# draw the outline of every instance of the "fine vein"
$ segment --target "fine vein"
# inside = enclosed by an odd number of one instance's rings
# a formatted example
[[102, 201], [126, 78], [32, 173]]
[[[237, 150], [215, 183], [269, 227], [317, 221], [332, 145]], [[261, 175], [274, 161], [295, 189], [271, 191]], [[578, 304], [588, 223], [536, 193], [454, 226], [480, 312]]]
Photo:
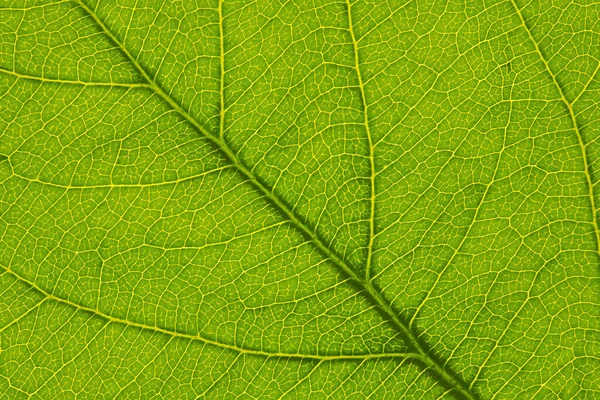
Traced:
[[454, 372], [442, 366], [429, 352], [425, 346], [411, 330], [389, 303], [370, 281], [365, 279], [360, 275], [341, 257], [326, 244], [313, 229], [291, 210], [287, 204], [268, 187], [247, 167], [240, 161], [236, 155], [223, 141], [220, 136], [216, 136], [210, 133], [192, 116], [177, 103], [150, 75], [137, 60], [88, 6], [80, 0], [74, 0], [124, 54], [143, 77], [153, 91], [192, 125], [201, 134], [218, 147], [225, 157], [255, 188], [266, 199], [321, 251], [340, 271], [344, 273], [360, 288], [362, 293], [377, 305], [383, 315], [403, 337], [413, 354], [413, 358], [418, 359], [446, 385], [451, 388], [459, 395], [466, 399], [474, 400], [476, 397], [462, 381], [456, 377]]
[[358, 78], [360, 94], [364, 117], [364, 124], [366, 131], [368, 140], [370, 168], [370, 205], [368, 251], [365, 271], [366, 281], [370, 280], [375, 232], [375, 201], [376, 197], [375, 188], [375, 177], [376, 177], [374, 149], [372, 135], [370, 129], [369, 117], [364, 84], [362, 74], [360, 70], [359, 61], [358, 42], [354, 32], [350, 0], [346, 0], [349, 28], [353, 46], [355, 66], [354, 66]]
[[148, 88], [147, 84], [139, 83], [129, 83], [107, 82], [94, 82], [71, 80], [56, 79], [52, 78], [47, 78], [24, 74], [6, 69], [0, 67], [0, 73], [13, 76], [17, 78], [28, 80], [41, 82], [45, 83], [49, 83], [73, 85], [86, 86], [109, 87], [139, 88]]
[[112, 316], [97, 309], [90, 308], [55, 295], [39, 287], [39, 286], [3, 265], [0, 265], [0, 268], [6, 271], [18, 280], [44, 296], [44, 300], [38, 303], [26, 313], [16, 319], [20, 319], [24, 317], [47, 300], [51, 300], [69, 306], [74, 309], [86, 312], [111, 322], [159, 333], [174, 337], [201, 342], [218, 347], [234, 351], [242, 354], [263, 356], [264, 357], [271, 357], [320, 360], [323, 361], [346, 360], [357, 360], [387, 358], [407, 358], [420, 359], [419, 355], [411, 353], [381, 353], [349, 355], [326, 355], [272, 352], [243, 348], [205, 338], [199, 335], [194, 335], [182, 332], [149, 325], [125, 319]]
[[593, 224], [596, 241], [596, 249], [600, 256], [600, 230], [598, 224], [598, 211], [595, 200], [591, 175], [591, 170], [586, 150], [586, 146], [573, 109], [573, 103], [568, 101], [562, 88], [558, 81], [556, 76], [550, 67], [545, 57], [541, 51], [528, 26], [520, 9], [514, 0], [510, 0], [515, 9], [520, 21], [535, 49], [535, 50], [557, 89], [561, 99], [568, 111], [569, 116], [576, 135], [581, 152], [584, 166], [583, 171], [585, 175], [588, 189], [588, 196], [592, 211]]

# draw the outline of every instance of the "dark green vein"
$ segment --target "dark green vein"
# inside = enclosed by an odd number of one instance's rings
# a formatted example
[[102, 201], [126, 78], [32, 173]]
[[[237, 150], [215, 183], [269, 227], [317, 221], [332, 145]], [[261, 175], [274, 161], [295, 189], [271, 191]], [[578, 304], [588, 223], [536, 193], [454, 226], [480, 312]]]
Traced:
[[162, 88], [96, 14], [81, 0], [74, 0], [122, 52], [143, 77], [151, 89], [185, 119], [202, 135], [212, 142], [222, 153], [226, 160], [236, 167], [240, 174], [250, 182], [261, 196], [267, 200], [309, 240], [321, 251], [323, 255], [353, 282], [367, 298], [377, 305], [382, 314], [404, 339], [415, 359], [420, 360], [440, 381], [445, 386], [452, 389], [457, 394], [465, 399], [476, 400], [475, 396], [456, 374], [447, 368], [434, 356], [430, 352], [425, 344], [421, 342], [417, 335], [411, 331], [406, 323], [377, 289], [371, 283], [360, 275], [341, 257], [327, 245], [312, 228], [293, 212], [291, 208], [268, 187], [247, 167], [240, 161], [236, 155], [220, 137], [209, 132]]

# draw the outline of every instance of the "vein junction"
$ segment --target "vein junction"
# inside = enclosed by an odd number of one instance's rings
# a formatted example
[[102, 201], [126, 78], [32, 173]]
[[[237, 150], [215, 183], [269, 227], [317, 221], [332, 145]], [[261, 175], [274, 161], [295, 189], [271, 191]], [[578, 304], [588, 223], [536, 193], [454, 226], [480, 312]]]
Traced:
[[[280, 198], [256, 176], [254, 172], [244, 165], [221, 137], [210, 134], [197, 120], [186, 111], [161, 88], [145, 69], [138, 63], [136, 59], [91, 9], [80, 0], [76, 1], [102, 30], [115, 44], [140, 73], [150, 88], [193, 126], [198, 132], [216, 145], [220, 150], [225, 158], [253, 185], [260, 195], [266, 199], [306, 237], [343, 273], [351, 279], [368, 299], [377, 305], [382, 314], [401, 335], [410, 349], [412, 356], [420, 361], [447, 386], [451, 387], [457, 394], [467, 399], [476, 399], [470, 389], [451, 371], [432, 356], [416, 334], [409, 329], [404, 321], [372, 283], [361, 276], [341, 257], [310, 227]], [[221, 108], [224, 109], [223, 93], [221, 93]], [[223, 125], [224, 113], [221, 111], [221, 129]], [[367, 113], [365, 101], [363, 112]], [[368, 128], [368, 118], [364, 126]], [[374, 170], [371, 181], [374, 183]], [[371, 241], [373, 236], [371, 226]], [[356, 73], [360, 76], [360, 70]], [[223, 84], [220, 90], [224, 90]]]
[[[205, 338], [201, 336], [178, 331], [140, 323], [121, 318], [114, 317], [99, 310], [77, 304], [69, 300], [58, 297], [42, 289], [35, 284], [25, 279], [5, 266], [0, 266], [0, 268], [39, 293], [44, 297], [43, 301], [50, 300], [58, 302], [69, 306], [80, 311], [87, 312], [109, 321], [141, 329], [148, 330], [164, 334], [169, 336], [198, 341], [221, 348], [231, 350], [240, 353], [250, 355], [255, 355], [267, 357], [275, 357], [301, 359], [310, 359], [327, 361], [342, 360], [362, 360], [384, 358], [419, 358], [418, 355], [410, 353], [393, 353], [371, 354], [343, 355], [327, 355], [271, 352], [244, 348], [223, 343]], [[17, 321], [20, 318], [16, 318], [13, 322]], [[3, 329], [7, 329], [6, 325]]]
[[[371, 202], [369, 255], [366, 276], [360, 275], [291, 207], [268, 186], [260, 178], [252, 169], [247, 167], [227, 144], [223, 136], [224, 112], [224, 69], [222, 63], [221, 76], [221, 114], [219, 135], [215, 135], [209, 132], [191, 115], [160, 86], [101, 20], [82, 1], [76, 1], [105, 33], [122, 51], [144, 78], [145, 83], [124, 86], [150, 89], [168, 104], [201, 134], [217, 146], [228, 161], [239, 173], [251, 183], [259, 194], [270, 203], [308, 239], [320, 250], [322, 254], [359, 287], [362, 293], [378, 306], [382, 313], [401, 334], [410, 347], [410, 353], [337, 356], [271, 353], [244, 349], [226, 345], [183, 333], [175, 332], [116, 318], [103, 314], [97, 310], [88, 309], [55, 297], [36, 288], [49, 299], [56, 300], [88, 312], [92, 312], [108, 320], [176, 336], [185, 337], [191, 340], [198, 340], [244, 353], [262, 355], [268, 357], [284, 357], [313, 358], [322, 360], [337, 359], [361, 359], [381, 357], [413, 358], [418, 360], [441, 378], [445, 382], [467, 398], [475, 398], [473, 394], [469, 392], [448, 368], [442, 366], [420, 340], [418, 334], [410, 330], [403, 319], [384, 297], [379, 289], [370, 282], [369, 275], [374, 233], [374, 201], [375, 193], [374, 188], [375, 174], [373, 148], [370, 136], [366, 99], [359, 67], [358, 50], [358, 42], [352, 30], [350, 3], [348, 2], [349, 25], [355, 52], [355, 66], [360, 84], [365, 121], [364, 122], [369, 138], [372, 173], [371, 180]], [[576, 118], [574, 107], [575, 101], [569, 102], [555, 75], [535, 40], [520, 10], [514, 0], [510, 0], [516, 10], [521, 22], [559, 93], [561, 100], [566, 107], [582, 153], [590, 203], [594, 214], [593, 222], [595, 230], [597, 245], [600, 244], [600, 231], [598, 227], [598, 212], [594, 197], [590, 163], [586, 153], [586, 145]], [[93, 85], [84, 82], [57, 82]], [[223, 44], [223, 30], [221, 26], [221, 44]], [[223, 47], [221, 49], [221, 63], [224, 57]], [[222, 25], [222, 10], [220, 6], [219, 12]], [[19, 76], [28, 79], [32, 77]]]

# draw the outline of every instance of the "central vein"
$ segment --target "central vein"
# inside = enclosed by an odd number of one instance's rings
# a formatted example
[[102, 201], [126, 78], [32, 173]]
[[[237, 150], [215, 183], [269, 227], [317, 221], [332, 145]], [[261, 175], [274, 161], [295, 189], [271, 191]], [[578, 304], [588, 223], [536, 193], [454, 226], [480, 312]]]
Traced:
[[[383, 296], [381, 292], [375, 288], [368, 278], [364, 278], [341, 257], [310, 227], [277, 195], [267, 186], [246, 166], [242, 163], [234, 152], [224, 142], [222, 132], [224, 121], [224, 52], [221, 44], [221, 119], [220, 123], [221, 133], [217, 136], [210, 133], [191, 115], [167, 93], [141, 65], [123, 44], [82, 0], [74, 0], [123, 53], [142, 76], [152, 90], [186, 120], [202, 135], [218, 147], [224, 156], [254, 187], [269, 202], [321, 251], [321, 253], [360, 288], [362, 294], [377, 305], [382, 314], [402, 336], [410, 350], [414, 354], [414, 358], [420, 360], [442, 383], [464, 399], [475, 400], [475, 396], [471, 391], [456, 374], [433, 357], [428, 349], [420, 340], [416, 334], [411, 331], [406, 323]], [[363, 83], [358, 67], [358, 53], [356, 52], [356, 66], [360, 84], [365, 114], [365, 125], [369, 134], [372, 172], [372, 184], [375, 177], [372, 142], [368, 128], [368, 121]], [[222, 13], [222, 0], [219, 0], [220, 33], [223, 34]], [[371, 217], [370, 248], [372, 249], [374, 223]], [[374, 200], [374, 185], [371, 185], [371, 193]], [[357, 43], [352, 32], [355, 49], [357, 49]], [[371, 212], [374, 213], [374, 201], [372, 201]], [[348, 12], [350, 15], [350, 6], [348, 2]], [[369, 258], [373, 256], [370, 249]]]

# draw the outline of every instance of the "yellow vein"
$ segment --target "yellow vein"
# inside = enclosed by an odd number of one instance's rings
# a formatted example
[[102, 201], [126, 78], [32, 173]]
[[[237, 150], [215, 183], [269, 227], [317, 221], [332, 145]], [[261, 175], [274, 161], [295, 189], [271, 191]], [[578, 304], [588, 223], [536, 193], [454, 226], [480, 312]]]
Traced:
[[449, 371], [442, 367], [428, 352], [425, 347], [407, 326], [401, 318], [379, 291], [375, 289], [371, 282], [364, 279], [338, 255], [310, 228], [276, 195], [255, 176], [237, 157], [228, 146], [223, 143], [220, 138], [209, 133], [202, 125], [167, 94], [142, 67], [125, 47], [87, 5], [80, 0], [75, 0], [105, 33], [130, 61], [140, 73], [159, 97], [160, 97], [190, 123], [201, 134], [214, 143], [220, 149], [227, 160], [235, 166], [238, 170], [255, 188], [263, 197], [269, 201], [303, 234], [341, 271], [345, 274], [361, 288], [365, 295], [375, 303], [393, 326], [402, 334], [407, 343], [417, 354], [409, 353], [412, 357], [420, 360], [443, 381], [465, 398], [474, 400], [475, 397], [464, 384]]
[[70, 80], [52, 79], [23, 74], [18, 72], [12, 71], [2, 68], [0, 68], [0, 72], [4, 74], [13, 76], [22, 79], [36, 81], [46, 83], [63, 84], [85, 86], [107, 87], [142, 88], [149, 88], [148, 84], [140, 83], [123, 83], [101, 82], [94, 82], [78, 81]]
[[2, 333], [13, 325], [18, 323], [21, 319], [25, 318], [30, 314], [41, 306], [41, 304], [48, 300], [47, 298], [43, 298], [42, 300], [34, 304], [33, 306], [16, 318], [15, 318], [6, 325], [0, 328], [0, 333]]
[[382, 295], [372, 284], [370, 278], [373, 253], [373, 248], [375, 233], [375, 183], [376, 173], [374, 157], [374, 149], [370, 125], [366, 98], [365, 87], [360, 69], [359, 60], [358, 42], [354, 30], [354, 24], [352, 18], [351, 5], [350, 0], [346, 0], [349, 29], [352, 41], [354, 53], [355, 69], [358, 77], [361, 100], [363, 106], [364, 116], [364, 125], [367, 133], [369, 149], [370, 171], [371, 169], [370, 184], [371, 191], [370, 216], [369, 239], [367, 261], [365, 271], [365, 280], [358, 280], [364, 287], [369, 294], [375, 301], [391, 318], [393, 323], [399, 330], [412, 347], [421, 355], [424, 363], [440, 378], [457, 392], [469, 400], [475, 398], [468, 387], [450, 371], [431, 357], [426, 349], [420, 342], [417, 336], [413, 334], [410, 327], [403, 321], [399, 317], [388, 302]]
[[[70, 365], [76, 363], [80, 355], [86, 353], [84, 352], [89, 351], [89, 346], [81, 346], [81, 348], [74, 354], [72, 354], [69, 360], [60, 364], [60, 367], [54, 370], [51, 375], [44, 376], [44, 380], [40, 379], [37, 384], [39, 385], [35, 391], [31, 393], [31, 397], [35, 396], [59, 375], [66, 368]], [[86, 339], [86, 343], [91, 343], [95, 341], [107, 328], [109, 323], [107, 322], [91, 337]], [[69, 318], [61, 327], [55, 330], [52, 334], [58, 336], [61, 329], [70, 322]]]
[[600, 61], [597, 61], [597, 66], [593, 73], [592, 73], [590, 78], [584, 87], [580, 92], [576, 98], [571, 102], [571, 105], [574, 105], [587, 90], [594, 80], [596, 75], [600, 69]]
[[114, 317], [99, 310], [84, 306], [67, 299], [56, 296], [46, 291], [5, 266], [1, 265], [0, 267], [13, 276], [45, 297], [45, 299], [38, 303], [34, 308], [38, 306], [46, 300], [51, 300], [91, 314], [101, 318], [107, 321], [167, 335], [173, 337], [202, 342], [217, 347], [234, 351], [240, 354], [261, 356], [271, 358], [283, 358], [306, 359], [330, 361], [341, 360], [358, 360], [388, 358], [408, 358], [419, 359], [423, 358], [418, 354], [410, 353], [381, 353], [350, 355], [325, 355], [275, 352], [247, 349], [223, 343], [205, 338], [199, 335], [195, 335], [136, 322], [121, 318]]
[[108, 189], [127, 188], [141, 188], [141, 189], [153, 187], [158, 187], [181, 184], [190, 181], [218, 172], [231, 168], [234, 168], [230, 165], [225, 165], [227, 166], [220, 167], [197, 174], [169, 181], [149, 183], [115, 184], [83, 185], [70, 185], [55, 183], [34, 178], [30, 178], [13, 172], [12, 176], [31, 183], [37, 183], [42, 185], [59, 189], [72, 190], [103, 189], [108, 188]]
[[372, 136], [370, 129], [369, 117], [364, 84], [359, 64], [359, 57], [358, 42], [354, 32], [352, 14], [350, 0], [346, 0], [349, 29], [352, 41], [354, 53], [355, 68], [358, 79], [359, 85], [360, 96], [363, 109], [364, 118], [363, 122], [366, 130], [368, 140], [370, 169], [370, 205], [369, 230], [368, 251], [365, 270], [366, 280], [370, 280], [373, 253], [373, 249], [375, 234], [375, 201], [376, 197], [375, 188], [375, 182], [376, 174], [374, 156], [374, 148]]
[[223, 0], [219, 0], [218, 7], [220, 37], [220, 103], [219, 135], [220, 140], [224, 142], [224, 131], [225, 109], [224, 87], [225, 77], [225, 60], [224, 39], [223, 24], [224, 26], [223, 9]]
[[[137, 384], [141, 375], [142, 377], [147, 371], [155, 366], [156, 361], [161, 355], [166, 353], [166, 351], [173, 341], [173, 337], [171, 337], [154, 356], [144, 367], [139, 369], [138, 373], [131, 379], [127, 385], [121, 387], [118, 392], [114, 394], [114, 398], [118, 398], [127, 397], [122, 395], [127, 391], [130, 386]], [[183, 357], [181, 357], [178, 364], [175, 368], [170, 368], [170, 373], [169, 378], [176, 371], [180, 368], [180, 362], [183, 361]], [[162, 393], [162, 387], [158, 390], [154, 393]], [[186, 347], [185, 353], [192, 342], [190, 341]], [[167, 378], [163, 380], [163, 384], [169, 380]]]
[[25, 391], [25, 390], [13, 385], [11, 381], [10, 382], [10, 377], [6, 376], [2, 374], [0, 377], [7, 381], [8, 387], [20, 393], [21, 393], [28, 397], [26, 398], [31, 398], [31, 394]]
[[218, 378], [214, 377], [211, 372], [210, 376], [213, 380], [210, 386], [201, 393], [196, 396], [197, 399], [202, 399], [211, 398], [205, 395], [220, 383], [223, 379], [227, 377], [234, 368], [241, 356], [241, 354], [238, 354], [229, 365], [226, 370], [223, 371]]
[[[313, 373], [314, 372], [318, 370], [322, 363], [322, 361], [319, 361], [316, 365], [312, 367], [310, 371], [287, 390], [280, 395], [277, 400], [279, 400], [283, 399], [291, 392], [305, 381], [311, 377]], [[360, 365], [362, 365], [363, 361]]]
[[595, 231], [596, 245], [596, 250], [600, 256], [600, 230], [598, 224], [598, 210], [595, 202], [592, 179], [591, 178], [590, 167], [586, 151], [586, 146], [582, 135], [580, 131], [572, 105], [566, 98], [563, 90], [538, 45], [525, 21], [520, 9], [514, 0], [510, 0], [515, 9], [520, 21], [535, 49], [535, 50], [557, 89], [561, 99], [568, 111], [573, 127], [575, 131], [581, 152], [584, 166], [584, 172], [588, 188], [588, 195], [592, 211], [593, 226]]
[[[492, 186], [496, 181], [498, 176], [500, 163], [506, 147], [506, 139], [507, 131], [511, 121], [513, 110], [513, 103], [509, 100], [509, 111], [507, 119], [507, 123], [504, 130], [503, 141], [502, 146], [497, 158], [492, 177], [489, 183], [485, 184], [485, 189], [477, 204], [473, 217], [469, 225], [460, 242], [454, 250], [451, 256], [438, 273], [436, 279], [423, 299], [418, 306], [409, 322], [409, 327], [412, 327], [425, 304], [430, 299], [433, 292], [437, 287], [443, 275], [452, 264], [461, 251], [478, 219], [484, 203]], [[511, 87], [511, 94], [512, 92], [512, 85]]]
[[67, 0], [61, 0], [57, 1], [51, 1], [43, 2], [45, 3], [38, 5], [24, 6], [18, 7], [20, 6], [13, 6], [3, 7], [5, 6], [0, 7], [0, 11], [29, 11], [34, 10], [40, 8], [44, 8], [50, 6], [54, 6], [67, 3], [70, 2]]

